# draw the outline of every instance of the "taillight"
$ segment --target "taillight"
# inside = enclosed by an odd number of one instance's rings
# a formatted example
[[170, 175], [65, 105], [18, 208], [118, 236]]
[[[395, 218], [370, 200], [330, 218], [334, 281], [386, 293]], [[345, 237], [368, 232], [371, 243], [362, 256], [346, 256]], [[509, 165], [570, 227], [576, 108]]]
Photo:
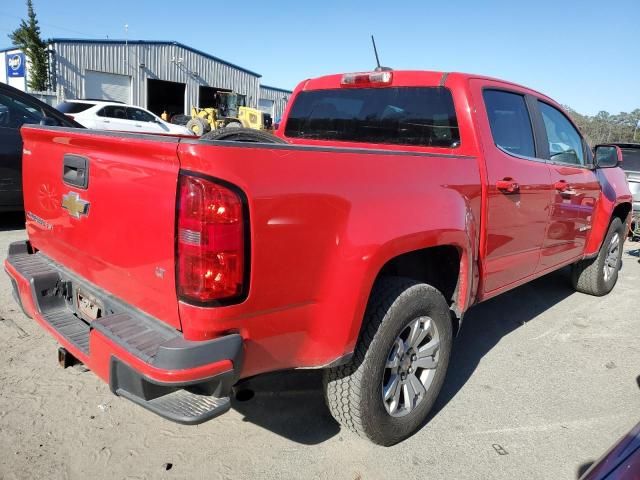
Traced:
[[344, 74], [341, 81], [341, 85], [344, 87], [350, 87], [367, 86], [371, 87], [380, 86], [387, 86], [392, 83], [393, 75], [392, 71], [378, 71], [374, 72], [352, 73]]
[[245, 251], [245, 222], [242, 199], [236, 191], [215, 181], [194, 176], [180, 175], [179, 180], [178, 196], [177, 247], [177, 285], [179, 297], [187, 301], [203, 303], [241, 297], [244, 291]]

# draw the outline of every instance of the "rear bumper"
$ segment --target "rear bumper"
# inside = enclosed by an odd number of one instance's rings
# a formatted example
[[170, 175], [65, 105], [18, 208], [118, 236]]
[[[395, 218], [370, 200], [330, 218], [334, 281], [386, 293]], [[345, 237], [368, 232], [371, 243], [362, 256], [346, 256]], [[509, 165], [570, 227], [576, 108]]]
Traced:
[[[233, 384], [238, 380], [243, 358], [243, 342], [240, 335], [233, 334], [210, 340], [197, 342], [185, 340], [181, 333], [131, 306], [127, 305], [39, 253], [34, 253], [27, 241], [10, 244], [5, 267], [13, 285], [14, 297], [26, 314], [35, 320], [55, 337], [67, 350], [109, 384], [112, 391], [168, 419], [184, 424], [197, 424], [226, 412], [230, 408], [229, 397]], [[78, 288], [101, 302], [103, 311], [100, 317], [88, 323], [75, 314]]]

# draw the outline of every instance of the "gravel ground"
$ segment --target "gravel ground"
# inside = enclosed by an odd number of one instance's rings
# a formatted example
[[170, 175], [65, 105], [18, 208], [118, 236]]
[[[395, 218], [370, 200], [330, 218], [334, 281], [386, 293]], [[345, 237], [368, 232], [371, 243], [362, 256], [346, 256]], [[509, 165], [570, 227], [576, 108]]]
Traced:
[[[640, 391], [635, 379], [640, 373], [640, 284], [639, 243], [626, 243], [621, 279], [612, 294], [600, 299], [572, 292], [566, 271], [557, 272], [475, 307], [468, 315], [454, 346], [454, 355], [447, 380], [430, 422], [409, 440], [390, 448], [377, 447], [342, 430], [333, 422], [323, 402], [318, 371], [298, 371], [259, 377], [245, 385], [256, 393], [252, 399], [234, 402], [230, 413], [201, 426], [187, 427], [170, 423], [110, 393], [109, 388], [91, 373], [75, 368], [64, 370], [56, 366], [56, 343], [14, 305], [7, 276], [0, 275], [0, 379], [0, 478], [169, 478], [303, 478], [358, 479], [415, 478], [576, 479], [579, 473], [640, 419]], [[3, 214], [0, 223], [0, 250], [3, 256], [9, 242], [25, 238], [20, 218]]]

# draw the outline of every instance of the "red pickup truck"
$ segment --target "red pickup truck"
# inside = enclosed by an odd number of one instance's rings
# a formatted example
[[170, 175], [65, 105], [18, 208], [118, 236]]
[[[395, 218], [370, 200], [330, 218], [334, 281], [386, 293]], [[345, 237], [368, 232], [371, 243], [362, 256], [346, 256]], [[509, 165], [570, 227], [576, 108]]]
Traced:
[[304, 80], [295, 90], [277, 134], [231, 133], [232, 142], [217, 134], [196, 139], [26, 126], [22, 129], [26, 224], [29, 241], [11, 244], [5, 265], [22, 309], [61, 342], [63, 354], [81, 361], [108, 383], [113, 392], [171, 420], [193, 425], [228, 411], [233, 385], [240, 379], [277, 369], [324, 368], [327, 405], [339, 423], [378, 444], [391, 445], [409, 436], [423, 423], [444, 381], [454, 336], [470, 306], [569, 264], [576, 290], [595, 295], [608, 294], [616, 282], [632, 201], [616, 146], [600, 146], [594, 154], [558, 103], [537, 92], [509, 82], [467, 74], [384, 70]]

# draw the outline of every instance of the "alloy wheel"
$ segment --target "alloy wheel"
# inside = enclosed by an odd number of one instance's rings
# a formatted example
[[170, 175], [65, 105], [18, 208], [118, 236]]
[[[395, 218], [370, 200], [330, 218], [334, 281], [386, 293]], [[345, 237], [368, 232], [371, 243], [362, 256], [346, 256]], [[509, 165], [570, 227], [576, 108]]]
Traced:
[[412, 412], [422, 401], [433, 380], [438, 364], [440, 341], [437, 327], [430, 317], [424, 316], [412, 320], [408, 323], [395, 340], [388, 354], [382, 384], [382, 394], [383, 402], [388, 413], [395, 417], [402, 417]]

